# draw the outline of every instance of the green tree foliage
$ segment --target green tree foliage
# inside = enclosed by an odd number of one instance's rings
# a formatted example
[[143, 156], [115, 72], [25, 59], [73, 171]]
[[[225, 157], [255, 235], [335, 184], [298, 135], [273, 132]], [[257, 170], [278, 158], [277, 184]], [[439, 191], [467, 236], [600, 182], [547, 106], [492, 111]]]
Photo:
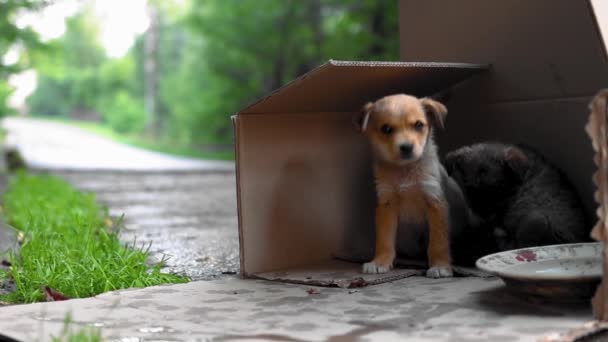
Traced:
[[182, 33], [183, 52], [171, 57], [171, 62], [179, 67], [161, 79], [160, 96], [168, 111], [171, 135], [176, 139], [195, 143], [230, 142], [232, 138], [229, 116], [239, 109], [328, 59], [371, 60], [396, 60], [398, 56], [398, 20], [397, 1], [387, 0], [310, 0], [306, 1], [288, 0], [193, 1], [189, 12], [185, 19], [187, 31]]
[[[32, 11], [37, 10], [46, 4], [41, 0], [2, 0], [0, 3], [0, 117], [6, 115], [9, 111], [6, 102], [12, 91], [11, 87], [8, 84], [8, 78], [11, 74], [19, 72], [28, 65], [28, 52], [33, 53], [43, 47], [37, 34], [29, 28], [18, 27], [15, 22], [16, 15], [22, 11]], [[21, 58], [16, 63], [6, 64], [3, 58], [10, 48], [16, 48], [22, 51]]]
[[119, 90], [114, 93], [113, 97], [107, 99], [102, 107], [104, 119], [108, 124], [111, 127], [118, 133], [129, 133], [140, 132], [143, 130], [146, 117], [142, 101], [135, 98], [125, 90]]
[[120, 133], [127, 133], [141, 131], [145, 117], [136, 78], [135, 59], [130, 54], [122, 58], [108, 59], [98, 40], [99, 30], [96, 19], [92, 15], [90, 9], [85, 7], [81, 12], [66, 21], [66, 31], [63, 36], [49, 43], [53, 47], [52, 52], [37, 60], [36, 67], [39, 79], [37, 89], [28, 99], [31, 112], [37, 115], [54, 116], [65, 116], [81, 119], [96, 119], [101, 120]]
[[49, 43], [53, 50], [43, 57], [41, 56], [35, 60], [38, 74], [39, 85], [35, 92], [28, 100], [31, 112], [36, 114], [57, 116], [68, 115], [76, 117], [94, 115], [98, 102], [98, 95], [100, 91], [100, 84], [99, 80], [100, 68], [105, 59], [103, 48], [97, 41], [98, 31], [96, 23], [89, 10], [85, 9], [81, 13], [66, 20], [66, 31], [63, 36]]

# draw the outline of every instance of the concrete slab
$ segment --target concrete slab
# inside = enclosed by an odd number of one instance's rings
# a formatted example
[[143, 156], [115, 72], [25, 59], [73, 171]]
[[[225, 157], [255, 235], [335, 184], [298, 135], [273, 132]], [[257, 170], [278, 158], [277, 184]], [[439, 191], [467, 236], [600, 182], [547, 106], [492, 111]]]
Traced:
[[237, 340], [260, 341], [492, 341], [500, 342], [519, 341], [534, 341], [548, 333], [561, 332], [578, 327], [592, 319], [588, 304], [556, 304], [540, 303], [515, 296], [505, 291], [500, 280], [477, 278], [429, 279], [422, 277], [413, 277], [390, 283], [353, 290], [334, 288], [316, 288], [312, 291], [306, 286], [235, 278], [107, 293], [93, 298], [50, 303], [43, 303], [0, 308], [0, 332], [23, 341], [39, 340], [47, 342], [52, 334], [59, 335], [66, 313], [71, 313], [76, 326], [99, 326], [105, 338], [111, 341], [230, 341]]

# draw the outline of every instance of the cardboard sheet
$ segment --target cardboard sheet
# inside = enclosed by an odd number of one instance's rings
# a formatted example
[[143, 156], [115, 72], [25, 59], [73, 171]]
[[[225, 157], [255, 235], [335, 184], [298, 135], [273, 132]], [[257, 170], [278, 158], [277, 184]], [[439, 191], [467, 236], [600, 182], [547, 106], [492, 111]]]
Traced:
[[[600, 241], [604, 241], [604, 246], [608, 241], [608, 143], [608, 88], [597, 94], [591, 104], [591, 112], [586, 130], [591, 139], [593, 148], [595, 152], [594, 159], [597, 169], [593, 176], [593, 181], [597, 188], [594, 196], [598, 206], [596, 211], [598, 220], [591, 234], [593, 238]], [[605, 276], [592, 301], [594, 314], [597, 319], [604, 321], [608, 320], [608, 284]], [[604, 252], [604, 275], [608, 274], [608, 255]]]
[[[365, 274], [361, 273], [361, 263], [335, 259], [325, 262], [307, 266], [291, 268], [278, 271], [257, 273], [250, 276], [259, 279], [317, 286], [348, 288], [353, 288], [369, 286], [397, 280], [413, 276], [423, 276], [426, 270], [426, 266], [424, 262], [412, 260], [397, 259], [395, 263], [396, 267], [392, 270], [383, 274]], [[494, 276], [474, 268], [455, 266], [453, 268], [456, 276], [473, 276], [487, 278]]]
[[412, 276], [425, 274], [423, 269], [396, 269], [384, 274], [365, 274], [361, 273], [361, 265], [356, 263], [351, 263], [343, 261], [333, 260], [327, 262], [308, 266], [292, 268], [282, 271], [266, 272], [254, 274], [253, 277], [261, 279], [286, 282], [290, 283], [305, 284], [313, 286], [324, 286], [346, 288], [354, 288], [368, 286], [396, 280]]

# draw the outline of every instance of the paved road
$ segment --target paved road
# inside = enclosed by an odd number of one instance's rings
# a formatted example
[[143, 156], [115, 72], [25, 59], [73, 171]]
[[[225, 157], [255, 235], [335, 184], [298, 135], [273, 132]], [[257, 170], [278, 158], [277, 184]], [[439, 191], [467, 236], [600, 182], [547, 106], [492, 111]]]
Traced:
[[29, 167], [60, 176], [82, 190], [96, 193], [100, 202], [108, 206], [112, 216], [119, 217], [125, 215], [125, 229], [121, 234], [123, 241], [132, 242], [136, 239], [138, 245], [151, 243], [151, 250], [156, 259], [168, 256], [166, 271], [184, 273], [195, 279], [211, 279], [238, 271], [238, 242], [234, 163], [196, 160], [169, 156], [123, 145], [66, 124], [38, 120], [10, 118], [4, 120], [3, 125], [7, 130], [9, 139], [20, 151]]
[[212, 279], [226, 273], [235, 273], [238, 269], [238, 243], [235, 183], [234, 173], [194, 172], [151, 173], [116, 172], [53, 172], [70, 182], [80, 189], [96, 193], [99, 200], [110, 208], [110, 214], [116, 218], [124, 214], [126, 228], [121, 235], [124, 241], [137, 241], [137, 245], [151, 243], [151, 249], [156, 258], [161, 258], [164, 253], [169, 256], [167, 271], [185, 273], [195, 279]]
[[62, 123], [43, 120], [10, 117], [3, 120], [2, 126], [7, 132], [6, 145], [17, 147], [28, 165], [34, 168], [72, 170], [110, 170], [133, 171], [198, 170], [221, 170], [228, 171], [234, 169], [234, 163], [221, 161], [209, 161], [178, 157], [161, 153], [153, 152], [125, 145], [91, 133], [83, 129]]

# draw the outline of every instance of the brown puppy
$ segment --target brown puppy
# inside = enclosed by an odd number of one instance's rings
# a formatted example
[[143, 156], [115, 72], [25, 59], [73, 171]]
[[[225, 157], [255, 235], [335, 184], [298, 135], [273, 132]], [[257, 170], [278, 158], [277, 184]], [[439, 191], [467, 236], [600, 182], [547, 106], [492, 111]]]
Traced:
[[[467, 223], [469, 211], [460, 189], [447, 174], [439, 161], [432, 135], [433, 127], [442, 127], [447, 111], [446, 107], [440, 103], [428, 98], [419, 99], [410, 95], [400, 94], [385, 97], [373, 103], [366, 104], [359, 118], [359, 127], [370, 141], [374, 156], [374, 171], [377, 195], [375, 259], [363, 265], [363, 273], [384, 273], [391, 269], [396, 255], [396, 246], [399, 253], [412, 257], [427, 257], [430, 267], [427, 272], [427, 277], [452, 277], [449, 235], [451, 225], [462, 225]], [[454, 208], [450, 209], [450, 202], [455, 202]], [[398, 230], [400, 239], [397, 245], [396, 241]]]

